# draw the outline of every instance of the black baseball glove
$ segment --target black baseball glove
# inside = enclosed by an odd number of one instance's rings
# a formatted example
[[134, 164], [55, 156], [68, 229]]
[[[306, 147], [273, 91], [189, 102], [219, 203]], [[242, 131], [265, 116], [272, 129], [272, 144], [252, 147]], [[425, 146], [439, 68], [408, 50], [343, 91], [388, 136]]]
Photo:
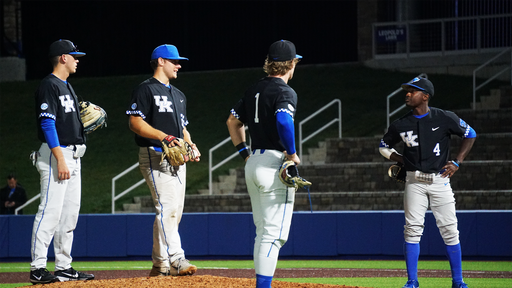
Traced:
[[398, 162], [395, 164], [391, 165], [389, 169], [388, 170], [388, 176], [392, 178], [398, 182], [403, 183], [405, 183], [406, 177], [406, 171], [403, 164]]

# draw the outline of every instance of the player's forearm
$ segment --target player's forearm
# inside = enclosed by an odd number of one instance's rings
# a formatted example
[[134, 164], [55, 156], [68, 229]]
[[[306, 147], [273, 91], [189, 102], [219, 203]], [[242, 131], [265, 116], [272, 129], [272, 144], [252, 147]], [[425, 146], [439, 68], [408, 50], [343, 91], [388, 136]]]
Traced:
[[462, 141], [461, 146], [456, 158], [459, 162], [462, 162], [466, 157], [469, 153], [476, 139], [477, 138], [464, 138]]
[[242, 122], [237, 119], [232, 115], [230, 115], [226, 123], [232, 141], [234, 146], [238, 146], [237, 145], [246, 141], [246, 138], [244, 126]]
[[53, 155], [57, 161], [58, 179], [61, 180], [65, 180], [70, 179], [70, 172], [67, 166], [62, 150], [60, 146], [55, 146], [57, 147], [51, 148], [51, 151]]
[[391, 154], [389, 159], [392, 161], [398, 162], [403, 164], [403, 156], [395, 152], [394, 152]]
[[163, 139], [167, 136], [167, 134], [160, 130], [154, 128], [146, 122], [141, 118], [136, 116], [130, 116], [129, 125], [130, 130], [142, 137], [161, 141]]
[[193, 144], [192, 139], [191, 141], [191, 136], [187, 129], [185, 127], [183, 130], [183, 136], [184, 134], [183, 138], [185, 141], [191, 144]]

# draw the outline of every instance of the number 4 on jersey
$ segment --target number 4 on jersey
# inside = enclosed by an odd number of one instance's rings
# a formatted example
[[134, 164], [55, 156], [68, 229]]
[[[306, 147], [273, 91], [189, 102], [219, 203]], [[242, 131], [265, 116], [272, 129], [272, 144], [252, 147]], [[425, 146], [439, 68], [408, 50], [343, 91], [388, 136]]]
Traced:
[[439, 143], [437, 143], [434, 149], [433, 150], [433, 151], [436, 156], [440, 156], [440, 150]]

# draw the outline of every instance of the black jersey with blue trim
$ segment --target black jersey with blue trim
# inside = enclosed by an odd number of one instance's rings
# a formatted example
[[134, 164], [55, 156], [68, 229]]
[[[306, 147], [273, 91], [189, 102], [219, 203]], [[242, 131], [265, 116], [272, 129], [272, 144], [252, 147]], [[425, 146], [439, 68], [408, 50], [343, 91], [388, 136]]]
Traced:
[[251, 149], [271, 149], [280, 151], [284, 151], [285, 149], [280, 140], [276, 123], [276, 113], [281, 112], [288, 113], [293, 119], [296, 113], [297, 97], [296, 92], [280, 78], [274, 77], [265, 77], [249, 88], [244, 95], [231, 111], [234, 116], [249, 127], [249, 131], [251, 138]]
[[412, 111], [393, 122], [382, 139], [380, 146], [383, 147], [391, 148], [401, 141], [404, 142], [404, 149], [403, 154], [404, 164], [407, 171], [413, 171], [418, 170], [427, 173], [438, 173], [446, 163], [450, 160], [450, 141], [451, 135], [456, 135], [462, 138], [467, 137], [470, 132], [471, 128], [468, 124], [458, 117], [455, 113], [432, 107], [430, 107], [430, 112], [425, 116], [421, 118], [416, 118], [412, 113]]
[[38, 139], [42, 142], [47, 142], [42, 129], [40, 121], [44, 118], [50, 118], [54, 120], [60, 146], [61, 145], [74, 145], [85, 144], [86, 138], [80, 116], [78, 100], [72, 87], [69, 82], [65, 82], [58, 78], [52, 74], [48, 74], [41, 82], [35, 94], [35, 106], [38, 134]]
[[[169, 135], [183, 138], [183, 130], [188, 124], [186, 113], [186, 108], [187, 100], [183, 92], [170, 84], [169, 88], [156, 79], [152, 77], [143, 82], [133, 91], [131, 103], [129, 108], [126, 112], [127, 115], [134, 115], [139, 116], [154, 128], [160, 130]], [[157, 140], [145, 138], [135, 134], [135, 141], [138, 146], [143, 147], [155, 146], [160, 148], [161, 142]]]

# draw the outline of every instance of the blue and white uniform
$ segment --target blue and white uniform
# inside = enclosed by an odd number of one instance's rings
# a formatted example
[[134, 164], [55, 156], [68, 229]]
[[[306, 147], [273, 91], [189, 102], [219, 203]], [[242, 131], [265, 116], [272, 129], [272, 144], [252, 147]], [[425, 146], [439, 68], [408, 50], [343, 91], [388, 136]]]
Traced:
[[295, 188], [285, 186], [278, 178], [278, 172], [285, 157], [283, 151], [287, 151], [290, 155], [295, 153], [294, 131], [293, 120], [296, 112], [297, 98], [296, 92], [280, 78], [274, 77], [267, 77], [262, 79], [246, 91], [245, 95], [235, 106], [231, 111], [232, 115], [249, 127], [249, 131], [251, 138], [251, 148], [252, 152], [245, 166], [245, 178], [251, 201], [254, 223], [256, 227], [256, 237], [254, 245], [254, 264], [257, 277], [269, 278], [273, 277], [278, 259], [280, 249], [287, 241], [291, 224], [295, 198]]
[[[162, 150], [160, 141], [145, 138], [135, 133], [135, 141], [139, 148], [139, 159], [140, 169], [150, 189], [156, 210], [156, 215], [153, 227], [153, 247], [152, 256], [154, 267], [170, 267], [170, 263], [181, 258], [185, 258], [178, 229], [181, 219], [184, 206], [186, 182], [186, 163], [178, 167], [171, 167], [167, 161], [161, 161]], [[160, 130], [169, 135], [183, 138], [183, 130], [188, 124], [186, 113], [187, 100], [184, 94], [173, 85], [165, 85], [153, 77], [143, 82], [133, 91], [131, 105], [125, 114], [140, 117], [155, 129]]]
[[[420, 250], [419, 242], [423, 233], [425, 213], [430, 205], [440, 232], [446, 246], [446, 253], [451, 266], [454, 286], [463, 285], [461, 262], [461, 254], [454, 196], [449, 177], [442, 177], [443, 169], [452, 159], [450, 155], [450, 144], [451, 134], [463, 138], [476, 138], [476, 132], [453, 112], [432, 107], [428, 107], [428, 112], [423, 115], [414, 115], [412, 111], [392, 123], [383, 137], [380, 144], [381, 151], [391, 149], [398, 143], [403, 142], [403, 160], [406, 177], [404, 196], [404, 207], [405, 217], [404, 236], [405, 240], [404, 249], [409, 280], [405, 287], [417, 287], [418, 282], [417, 267]], [[429, 93], [433, 94], [433, 85], [422, 78], [415, 83], [429, 83], [431, 87]], [[424, 91], [425, 85], [417, 86], [413, 83], [402, 86], [410, 86]], [[458, 162], [453, 164], [458, 166]]]
[[[55, 256], [55, 270], [64, 270], [70, 268], [72, 260], [71, 253], [73, 238], [73, 232], [76, 226], [79, 214], [81, 198], [81, 158], [85, 152], [85, 135], [80, 117], [78, 102], [75, 92], [69, 83], [51, 74], [43, 79], [35, 95], [35, 101], [39, 141], [43, 142], [38, 152], [36, 167], [40, 174], [41, 200], [34, 222], [31, 244], [31, 253], [32, 257], [31, 270], [46, 268], [48, 247], [53, 238]], [[59, 144], [70, 172], [70, 179], [60, 181], [58, 177], [57, 161], [50, 149], [55, 147]]]

